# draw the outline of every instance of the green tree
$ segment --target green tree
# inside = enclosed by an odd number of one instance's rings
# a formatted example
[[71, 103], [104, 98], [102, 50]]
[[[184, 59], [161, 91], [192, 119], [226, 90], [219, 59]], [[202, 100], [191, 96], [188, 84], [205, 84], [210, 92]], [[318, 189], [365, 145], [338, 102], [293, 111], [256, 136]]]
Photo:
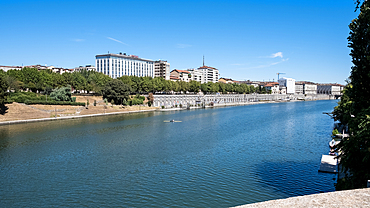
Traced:
[[198, 81], [191, 80], [189, 83], [189, 91], [192, 92], [198, 93], [200, 88], [200, 82], [196, 82]]
[[153, 80], [153, 86], [154, 92], [162, 92], [164, 89], [164, 82], [165, 80], [161, 77], [155, 77]]
[[67, 86], [67, 87], [56, 88], [50, 95], [50, 98], [53, 99], [57, 101], [73, 101], [72, 97], [71, 96], [71, 86]]
[[353, 65], [349, 82], [343, 93], [341, 100], [333, 112], [333, 116], [335, 120], [339, 120], [343, 125], [348, 125], [350, 138], [344, 139], [338, 144], [337, 148], [339, 152], [340, 163], [346, 176], [337, 182], [336, 187], [339, 190], [366, 187], [366, 183], [370, 178], [370, 99], [369, 101], [370, 93], [370, 70], [369, 72], [370, 64], [370, 1], [364, 1], [361, 6], [359, 16], [349, 24], [350, 32], [348, 39], [351, 50], [350, 54], [352, 58]]
[[19, 90], [20, 86], [20, 81], [18, 81], [15, 77], [7, 75], [6, 74], [5, 78], [8, 84], [9, 90], [14, 90], [16, 92]]
[[4, 72], [1, 69], [0, 71], [0, 113], [3, 114], [4, 114], [6, 110], [5, 106], [5, 102], [7, 98], [7, 94], [8, 84], [5, 77], [6, 76]]
[[110, 103], [113, 99], [115, 104], [121, 104], [128, 100], [129, 100], [129, 96], [132, 91], [131, 92], [131, 87], [128, 85], [123, 83], [121, 80], [117, 79], [113, 79], [106, 84], [105, 87], [102, 92], [103, 96], [103, 98], [108, 100]]

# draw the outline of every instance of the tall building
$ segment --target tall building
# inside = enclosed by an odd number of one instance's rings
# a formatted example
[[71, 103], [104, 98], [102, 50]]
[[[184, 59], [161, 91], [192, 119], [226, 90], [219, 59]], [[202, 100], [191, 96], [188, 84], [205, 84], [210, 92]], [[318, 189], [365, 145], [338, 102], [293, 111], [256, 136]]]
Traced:
[[198, 68], [197, 70], [201, 71], [203, 76], [202, 77], [201, 83], [206, 83], [211, 82], [215, 83], [218, 82], [219, 78], [219, 70], [215, 68], [203, 65], [203, 66]]
[[112, 54], [108, 53], [110, 54], [96, 55], [96, 66], [97, 72], [100, 72], [113, 78], [117, 78], [123, 76], [133, 76], [144, 77], [148, 76], [150, 77], [154, 77], [154, 61], [146, 59], [139, 58], [138, 56], [132, 55], [128, 55], [120, 53], [118, 54]]
[[286, 77], [282, 78], [281, 78], [278, 80], [280, 88], [281, 87], [286, 87], [286, 94], [295, 94], [296, 89], [295, 88], [295, 79], [289, 78], [284, 78]]
[[169, 62], [162, 60], [158, 60], [160, 61], [155, 61], [154, 64], [155, 68], [155, 72], [154, 76], [157, 77], [161, 77], [165, 79], [166, 80], [170, 80], [170, 63], [167, 63]]

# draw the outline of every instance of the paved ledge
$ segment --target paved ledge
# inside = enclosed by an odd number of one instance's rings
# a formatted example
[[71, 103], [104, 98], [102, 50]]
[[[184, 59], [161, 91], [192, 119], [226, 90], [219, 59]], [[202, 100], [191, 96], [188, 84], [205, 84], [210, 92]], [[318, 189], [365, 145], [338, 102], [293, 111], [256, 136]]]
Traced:
[[66, 116], [54, 118], [44, 118], [36, 119], [18, 120], [8, 121], [0, 122], [0, 126], [2, 125], [6, 125], [24, 123], [39, 122], [48, 121], [52, 121], [68, 119], [74, 119], [88, 117], [104, 116], [122, 114], [127, 114], [145, 112], [155, 111], [158, 109], [154, 109], [150, 110], [145, 110], [131, 111], [115, 112], [99, 114], [78, 115], [74, 116]]
[[279, 207], [325, 207], [329, 208], [348, 207], [370, 207], [370, 188], [366, 188], [364, 189], [360, 189], [341, 191], [332, 192], [317, 194], [303, 196], [293, 197], [285, 199], [274, 200], [263, 202], [239, 206], [236, 208], [256, 208]]

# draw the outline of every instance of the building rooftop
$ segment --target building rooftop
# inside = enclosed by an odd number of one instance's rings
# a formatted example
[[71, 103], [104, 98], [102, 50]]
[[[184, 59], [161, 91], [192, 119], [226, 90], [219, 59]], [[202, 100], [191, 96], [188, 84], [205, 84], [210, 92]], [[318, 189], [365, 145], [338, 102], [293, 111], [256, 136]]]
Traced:
[[123, 55], [122, 53], [118, 54], [113, 54], [109, 53], [109, 54], [96, 55], [96, 58], [101, 57], [113, 56], [116, 57], [129, 59], [138, 60], [144, 61], [155, 62], [152, 60], [140, 58], [136, 55], [127, 55], [124, 53]]
[[217, 68], [206, 66], [204, 64], [204, 66], [197, 68], [200, 69], [215, 69]]
[[[176, 71], [180, 73], [185, 73], [189, 74], [191, 72], [184, 70], [180, 70], [177, 69], [173, 70], [174, 71]], [[172, 71], [171, 71], [171, 72], [172, 72]]]

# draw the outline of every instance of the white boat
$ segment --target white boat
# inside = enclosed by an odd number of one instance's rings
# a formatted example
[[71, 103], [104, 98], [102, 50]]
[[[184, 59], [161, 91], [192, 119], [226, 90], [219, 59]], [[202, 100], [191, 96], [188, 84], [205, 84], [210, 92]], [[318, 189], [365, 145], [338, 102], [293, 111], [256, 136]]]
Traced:
[[336, 143], [336, 142], [333, 138], [329, 143], [330, 148], [334, 148], [334, 147]]

